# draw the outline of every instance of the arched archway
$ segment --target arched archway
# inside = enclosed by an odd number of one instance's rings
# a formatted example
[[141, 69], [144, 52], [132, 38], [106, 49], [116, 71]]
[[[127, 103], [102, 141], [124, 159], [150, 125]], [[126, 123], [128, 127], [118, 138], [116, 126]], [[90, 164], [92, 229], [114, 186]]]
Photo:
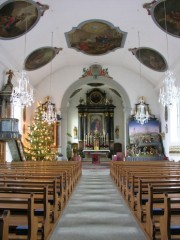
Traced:
[[[75, 104], [75, 100], [71, 97], [73, 93], [77, 90], [78, 90], [76, 96], [76, 102], [78, 97], [86, 94], [86, 92], [90, 89], [89, 84], [96, 83], [104, 84], [100, 88], [100, 89], [104, 88], [104, 89], [108, 90], [111, 95], [114, 94], [114, 96], [117, 94], [119, 95], [119, 101], [116, 105], [120, 104], [121, 106], [122, 104], [122, 112], [121, 116], [122, 120], [122, 125], [120, 130], [122, 134], [123, 138], [121, 141], [123, 144], [123, 150], [124, 152], [126, 148], [127, 138], [127, 126], [129, 115], [130, 117], [131, 107], [129, 97], [127, 93], [123, 87], [116, 81], [111, 78], [107, 77], [100, 76], [96, 79], [95, 79], [91, 76], [89, 77], [81, 78], [74, 82], [67, 90], [64, 94], [62, 100], [60, 110], [61, 108], [61, 113], [62, 117], [60, 133], [61, 152], [62, 152], [63, 156], [66, 156], [66, 148], [68, 139], [67, 134], [69, 132], [69, 128], [68, 127], [70, 119], [72, 120], [72, 118], [69, 114], [69, 110], [71, 106], [71, 105]], [[76, 105], [74, 105], [75, 110], [76, 112], [78, 111], [76, 107]], [[71, 107], [71, 115], [72, 117], [72, 109]], [[114, 89], [115, 93], [113, 93], [112, 89], [113, 91]]]

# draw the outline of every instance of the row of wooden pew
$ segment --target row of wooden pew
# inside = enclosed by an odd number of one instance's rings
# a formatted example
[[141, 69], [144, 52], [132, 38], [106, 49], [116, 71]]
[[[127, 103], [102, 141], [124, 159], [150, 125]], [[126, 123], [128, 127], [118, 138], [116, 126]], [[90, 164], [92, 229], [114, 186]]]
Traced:
[[56, 162], [16, 162], [0, 164], [0, 240], [22, 239], [35, 240], [41, 239], [45, 240], [49, 238], [69, 199], [75, 186], [82, 174], [82, 166], [80, 161], [72, 162], [74, 161], [60, 161]]
[[112, 161], [110, 167], [110, 174], [133, 212], [142, 226], [149, 239], [158, 240], [180, 239], [180, 162], [161, 161], [117, 162]]

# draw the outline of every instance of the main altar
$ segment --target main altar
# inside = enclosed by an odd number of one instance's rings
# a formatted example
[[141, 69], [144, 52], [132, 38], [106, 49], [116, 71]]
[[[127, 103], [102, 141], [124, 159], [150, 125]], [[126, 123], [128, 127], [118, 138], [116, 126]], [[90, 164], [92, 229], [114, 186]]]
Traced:
[[108, 157], [108, 155], [110, 151], [109, 149], [93, 150], [88, 149], [84, 149], [83, 152], [87, 160], [89, 157], [91, 162], [92, 160], [92, 163], [100, 163], [102, 159], [107, 159]]
[[81, 151], [84, 156], [91, 155], [105, 155], [107, 158], [114, 146], [114, 110], [115, 106], [112, 103], [112, 99], [108, 99], [105, 92], [102, 92], [99, 88], [95, 88], [86, 93], [86, 100], [80, 98], [80, 104], [77, 106], [78, 110], [78, 139], [79, 151]]

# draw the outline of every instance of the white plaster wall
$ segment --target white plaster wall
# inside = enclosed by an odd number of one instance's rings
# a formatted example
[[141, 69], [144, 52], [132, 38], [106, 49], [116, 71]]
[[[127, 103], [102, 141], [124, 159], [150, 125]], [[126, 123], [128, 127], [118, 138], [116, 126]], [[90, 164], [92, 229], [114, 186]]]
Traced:
[[[121, 105], [117, 103], [115, 104], [118, 106], [117, 111], [115, 114], [115, 125], [113, 126], [119, 125], [122, 129], [128, 124], [123, 121], [127, 121], [130, 114], [131, 110], [134, 110], [135, 104], [138, 103], [140, 97], [144, 95], [146, 103], [148, 103], [152, 114], [154, 114], [157, 118], [161, 118], [160, 110], [160, 106], [158, 103], [158, 92], [150, 82], [145, 79], [140, 78], [140, 76], [135, 73], [130, 71], [127, 69], [108, 65], [110, 66], [101, 66], [104, 68], [108, 68], [109, 75], [113, 78], [109, 84], [109, 85], [114, 84], [114, 86], [120, 85], [124, 92], [128, 95], [130, 103], [130, 109], [126, 110], [122, 109], [127, 107], [124, 99], [123, 92], [119, 93], [121, 94], [123, 103], [121, 108]], [[51, 78], [51, 83], [49, 76], [36, 87], [36, 99], [39, 100], [44, 101], [45, 97], [49, 95], [52, 99], [52, 102], [56, 104], [57, 110], [61, 110], [62, 113], [67, 114], [67, 109], [61, 109], [61, 103], [63, 98], [66, 94], [67, 105], [71, 108], [70, 111], [74, 117], [68, 116], [62, 119], [61, 124], [61, 144], [67, 143], [67, 138], [66, 134], [69, 130], [72, 134], [73, 129], [70, 129], [70, 126], [74, 127], [75, 124], [77, 124], [77, 112], [73, 107], [72, 103], [68, 103], [70, 95], [72, 94], [72, 88], [70, 92], [71, 85], [77, 83], [82, 74], [82, 69], [90, 66], [70, 66], [61, 69], [53, 74]], [[120, 114], [124, 111], [126, 111], [125, 119], [118, 120], [118, 114]], [[126, 138], [126, 134], [120, 131], [120, 138]], [[65, 146], [62, 150], [63, 155], [65, 155]], [[70, 120], [69, 122], [70, 117], [73, 122], [71, 126]], [[82, 80], [82, 86], [84, 83], [82, 78]], [[78, 102], [74, 103], [75, 106]]]
[[[144, 79], [140, 79], [139, 75], [135, 74], [134, 72], [130, 72], [128, 69], [124, 69], [119, 67], [111, 66], [106, 66], [109, 71], [109, 75], [114, 79], [111, 81], [115, 81], [122, 86], [127, 93], [129, 97], [131, 104], [132, 109], [134, 109], [134, 104], [136, 104], [141, 96], [145, 96], [145, 101], [149, 104], [152, 114], [155, 114], [158, 119], [159, 117], [160, 105], [156, 103], [158, 103], [158, 92], [151, 83]], [[70, 66], [60, 70], [53, 75], [51, 81], [51, 89], [50, 86], [49, 76], [39, 84], [36, 88], [36, 100], [44, 101], [46, 96], [51, 96], [54, 103], [56, 103], [57, 108], [61, 108], [61, 102], [64, 94], [72, 84], [80, 78], [82, 74], [82, 70], [84, 66]], [[82, 82], [83, 85], [83, 79]]]

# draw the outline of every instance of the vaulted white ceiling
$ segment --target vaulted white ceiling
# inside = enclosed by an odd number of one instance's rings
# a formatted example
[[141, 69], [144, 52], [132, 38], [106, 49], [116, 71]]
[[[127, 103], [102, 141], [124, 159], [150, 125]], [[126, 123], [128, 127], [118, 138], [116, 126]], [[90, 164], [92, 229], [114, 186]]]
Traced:
[[[0, 64], [8, 69], [17, 70], [22, 70], [24, 59], [33, 51], [39, 48], [52, 45], [52, 32], [53, 34], [53, 46], [64, 49], [53, 59], [52, 66], [52, 70], [57, 71], [65, 67], [74, 65], [89, 66], [95, 63], [100, 64], [104, 68], [113, 65], [123, 67], [139, 74], [141, 69], [141, 76], [152, 83], [155, 87], [160, 85], [163, 77], [165, 73], [155, 71], [140, 63], [137, 59], [128, 49], [132, 48], [145, 47], [151, 48], [162, 54], [168, 63], [170, 68], [177, 73], [180, 69], [180, 38], [167, 34], [157, 26], [145, 8], [143, 8], [143, 4], [152, 1], [144, 0], [42, 0], [40, 3], [49, 5], [49, 9], [41, 16], [39, 21], [28, 33], [17, 38], [6, 40], [0, 39]], [[119, 48], [110, 53], [98, 56], [93, 56], [82, 53], [68, 47], [65, 36], [65, 32], [71, 31], [73, 27], [77, 27], [81, 23], [93, 19], [98, 19], [110, 22], [116, 27], [119, 27], [122, 31], [127, 32], [126, 40], [123, 48]], [[50, 74], [50, 62], [48, 64], [36, 70], [28, 72], [29, 77], [32, 85], [35, 86]], [[0, 0], [0, 5], [7, 1]], [[26, 40], [26, 49], [25, 47]]]

